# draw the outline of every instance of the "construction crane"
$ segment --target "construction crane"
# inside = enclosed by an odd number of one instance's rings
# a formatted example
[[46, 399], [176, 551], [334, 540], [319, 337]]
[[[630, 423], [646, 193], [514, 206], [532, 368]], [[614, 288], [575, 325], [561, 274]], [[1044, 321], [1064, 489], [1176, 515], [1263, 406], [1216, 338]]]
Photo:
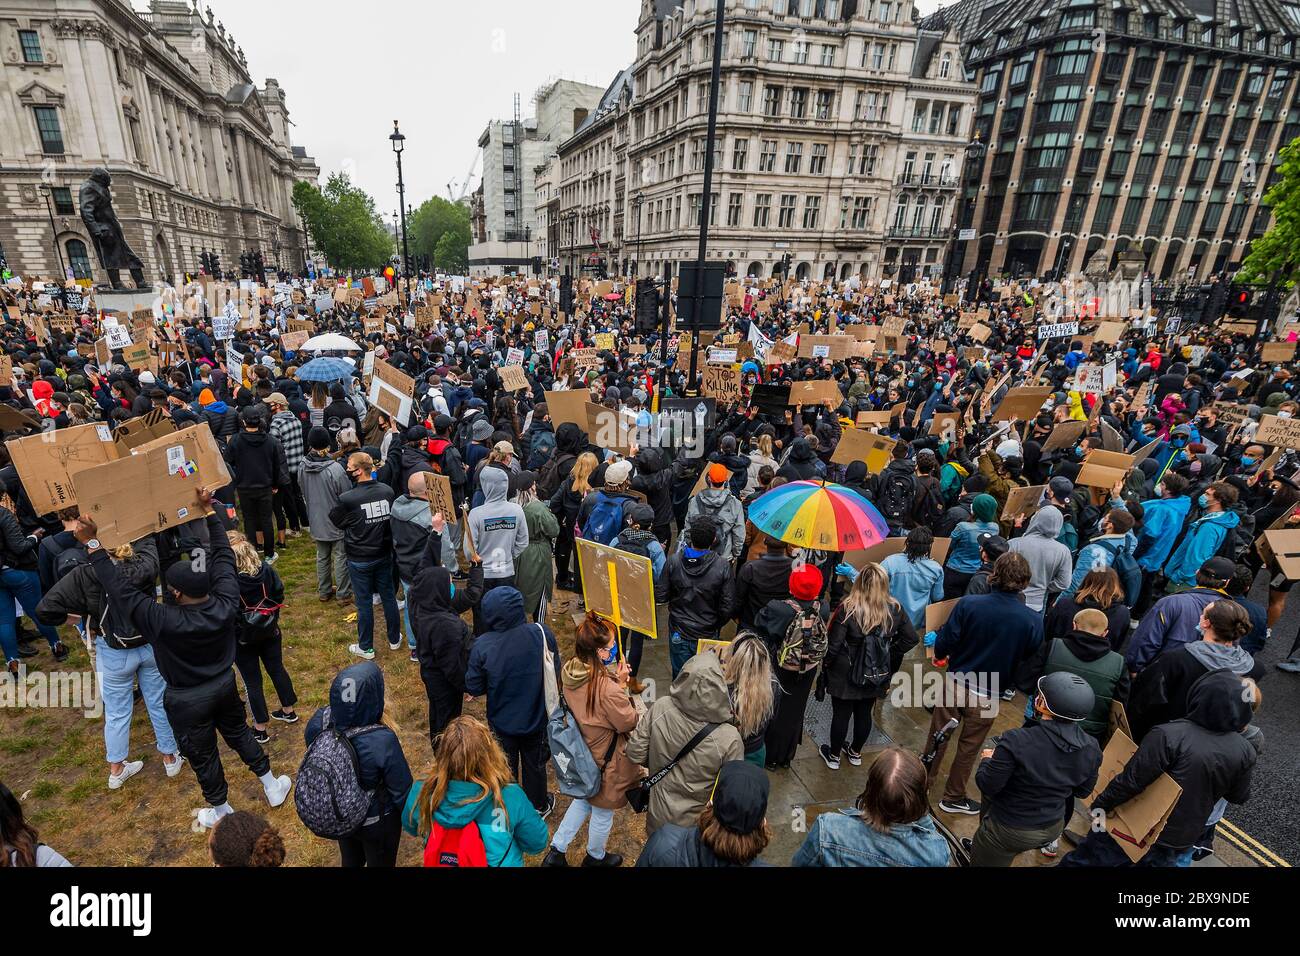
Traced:
[[456, 192], [456, 185], [455, 181], [447, 183], [448, 196], [452, 203], [460, 203], [469, 192], [470, 185], [481, 160], [481, 151], [476, 150], [470, 168], [462, 182], [458, 196]]

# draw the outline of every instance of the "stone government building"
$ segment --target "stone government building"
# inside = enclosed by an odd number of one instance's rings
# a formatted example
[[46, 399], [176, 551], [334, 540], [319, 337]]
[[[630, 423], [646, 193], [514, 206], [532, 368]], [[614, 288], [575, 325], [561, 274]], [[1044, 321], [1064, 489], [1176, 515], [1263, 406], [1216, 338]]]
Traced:
[[103, 166], [112, 174], [114, 205], [129, 244], [144, 263], [147, 280], [177, 281], [199, 272], [202, 253], [216, 253], [223, 271], [237, 271], [241, 253], [260, 250], [268, 268], [302, 269], [308, 252], [305, 233], [290, 200], [296, 180], [316, 181], [320, 170], [304, 150], [292, 144], [285, 94], [274, 78], [257, 88], [241, 48], [211, 13], [182, 2], [155, 2], [139, 13], [120, 0], [0, 0], [0, 256], [14, 274], [59, 277], [63, 269], [76, 278], [107, 282], [77, 208], [78, 190], [93, 168]]

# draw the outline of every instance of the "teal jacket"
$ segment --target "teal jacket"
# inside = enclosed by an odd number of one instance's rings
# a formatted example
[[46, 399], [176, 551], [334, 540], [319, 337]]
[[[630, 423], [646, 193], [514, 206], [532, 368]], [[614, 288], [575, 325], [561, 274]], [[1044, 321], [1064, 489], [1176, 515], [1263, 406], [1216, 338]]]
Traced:
[[1172, 498], [1163, 498], [1142, 502], [1143, 512], [1143, 523], [1139, 537], [1138, 564], [1147, 572], [1155, 572], [1163, 568], [1181, 531], [1191, 507], [1191, 499], [1185, 495]]
[[1192, 523], [1185, 537], [1165, 567], [1165, 573], [1170, 582], [1187, 587], [1194, 587], [1196, 574], [1205, 562], [1214, 556], [1228, 533], [1240, 523], [1239, 515], [1231, 511], [1207, 513]]
[[[481, 791], [478, 785], [463, 781], [451, 781], [442, 804], [434, 811], [434, 819], [446, 828], [462, 828], [472, 821], [476, 823], [483, 841], [489, 866], [523, 867], [525, 853], [534, 854], [546, 849], [550, 838], [546, 823], [532, 806], [521, 787], [510, 783], [502, 791], [505, 814], [500, 816], [490, 793], [476, 800], [472, 799]], [[402, 815], [403, 830], [427, 843], [429, 834], [420, 830], [418, 802], [424, 781], [417, 781], [411, 787]]]

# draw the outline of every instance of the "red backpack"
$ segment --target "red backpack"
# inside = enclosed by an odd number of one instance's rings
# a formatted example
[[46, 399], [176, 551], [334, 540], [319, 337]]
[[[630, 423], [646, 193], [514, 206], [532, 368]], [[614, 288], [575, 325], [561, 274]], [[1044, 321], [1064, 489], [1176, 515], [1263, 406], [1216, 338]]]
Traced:
[[424, 854], [423, 866], [427, 868], [448, 868], [487, 867], [486, 850], [476, 823], [472, 821], [462, 828], [445, 828], [434, 820]]

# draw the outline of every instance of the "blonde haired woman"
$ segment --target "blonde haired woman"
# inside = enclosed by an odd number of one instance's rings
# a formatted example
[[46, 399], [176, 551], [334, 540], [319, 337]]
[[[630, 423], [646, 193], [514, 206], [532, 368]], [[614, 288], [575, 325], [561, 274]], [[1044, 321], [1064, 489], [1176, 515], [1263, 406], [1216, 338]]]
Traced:
[[[235, 558], [241, 601], [237, 635], [235, 664], [245, 684], [249, 707], [253, 716], [253, 734], [260, 744], [269, 742], [268, 724], [271, 719], [292, 724], [299, 720], [295, 707], [297, 699], [292, 681], [283, 663], [281, 630], [279, 624], [280, 611], [284, 603], [284, 586], [276, 571], [264, 561], [261, 554], [243, 535], [231, 534], [231, 545]], [[271, 679], [281, 705], [274, 713], [268, 713], [263, 686], [262, 667]]]
[[830, 770], [838, 770], [852, 719], [854, 734], [846, 755], [853, 766], [861, 766], [861, 753], [871, 733], [873, 704], [888, 693], [893, 674], [897, 672], [904, 656], [919, 642], [912, 622], [897, 601], [890, 595], [888, 574], [877, 564], [869, 562], [857, 575], [849, 594], [832, 615], [827, 652], [819, 679], [818, 700], [829, 694], [833, 705], [829, 744], [820, 745], [820, 754]]
[[723, 672], [731, 700], [735, 724], [743, 737], [746, 761], [763, 767], [766, 755], [765, 732], [775, 710], [776, 695], [779, 684], [772, 669], [771, 654], [762, 638], [751, 632], [742, 632], [722, 652]]
[[549, 829], [511, 773], [503, 751], [485, 722], [465, 714], [451, 721], [435, 741], [433, 767], [428, 777], [410, 787], [401, 819], [406, 832], [425, 841], [424, 866], [448, 867], [481, 866], [524, 866], [524, 855], [536, 853], [548, 847]]
[[759, 473], [764, 466], [771, 467], [774, 474], [780, 466], [774, 455], [773, 436], [764, 432], [759, 434], [752, 440], [749, 455], [750, 463], [747, 474], [747, 482], [741, 497], [749, 495], [759, 487]]
[[[557, 519], [560, 527], [555, 546], [556, 577], [555, 588], [569, 590], [573, 587], [573, 577], [570, 572], [570, 561], [573, 554], [574, 527], [583, 499], [591, 490], [590, 480], [598, 465], [597, 457], [589, 452], [583, 452], [576, 459], [569, 474], [565, 477], [549, 500], [550, 509]], [[576, 566], [576, 557], [572, 561]]]

